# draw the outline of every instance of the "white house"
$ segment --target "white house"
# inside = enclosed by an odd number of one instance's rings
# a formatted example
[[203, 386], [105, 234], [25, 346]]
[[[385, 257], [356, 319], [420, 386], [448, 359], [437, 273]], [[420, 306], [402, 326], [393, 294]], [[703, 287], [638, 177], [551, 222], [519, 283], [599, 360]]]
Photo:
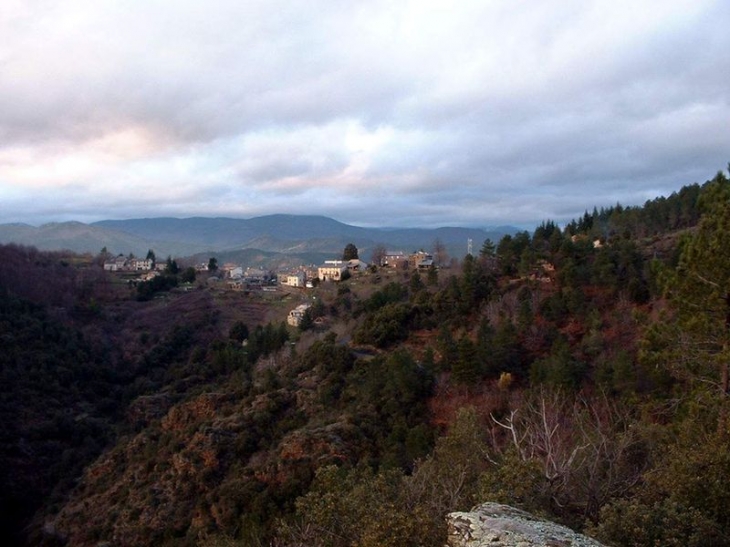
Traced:
[[287, 323], [291, 326], [298, 327], [300, 324], [306, 312], [311, 306], [308, 304], [301, 304], [289, 312], [287, 319]]
[[122, 271], [128, 269], [128, 263], [127, 258], [121, 255], [115, 258], [104, 263], [104, 269], [108, 271]]
[[338, 281], [341, 279], [342, 275], [348, 268], [348, 264], [346, 261], [338, 260], [328, 260], [318, 267], [318, 278], [322, 281], [329, 281], [327, 280]]
[[284, 276], [283, 275], [282, 284], [292, 287], [304, 287], [306, 279], [304, 272], [298, 272]]
[[154, 263], [152, 259], [147, 259], [135, 258], [130, 261], [130, 269], [137, 271], [149, 271], [153, 269], [153, 265]]

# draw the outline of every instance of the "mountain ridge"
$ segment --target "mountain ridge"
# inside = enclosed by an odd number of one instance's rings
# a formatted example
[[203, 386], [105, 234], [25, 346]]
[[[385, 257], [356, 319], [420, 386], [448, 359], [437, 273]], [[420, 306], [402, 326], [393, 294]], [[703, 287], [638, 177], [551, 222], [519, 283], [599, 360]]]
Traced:
[[253, 249], [285, 255], [316, 253], [338, 254], [348, 242], [355, 243], [366, 258], [375, 246], [382, 245], [391, 250], [412, 251], [420, 248], [429, 249], [438, 239], [452, 256], [460, 257], [466, 254], [468, 239], [478, 249], [487, 237], [497, 242], [504, 234], [518, 232], [517, 227], [503, 226], [492, 229], [457, 227], [453, 226], [434, 228], [369, 228], [350, 225], [325, 216], [277, 214], [244, 219], [225, 217], [191, 217], [187, 218], [159, 217], [119, 220], [104, 220], [87, 224], [76, 221], [48, 223], [37, 227], [18, 223], [0, 225], [0, 243], [12, 243], [33, 246], [43, 250], [67, 250], [84, 253], [96, 253], [104, 247], [114, 254], [129, 254], [144, 255], [150, 248], [159, 256], [187, 257], [207, 253], [212, 254]]

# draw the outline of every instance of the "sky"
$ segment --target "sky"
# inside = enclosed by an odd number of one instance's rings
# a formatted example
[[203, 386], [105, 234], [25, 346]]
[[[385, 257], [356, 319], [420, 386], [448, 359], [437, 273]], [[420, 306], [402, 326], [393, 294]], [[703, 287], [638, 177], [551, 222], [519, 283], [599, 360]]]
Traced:
[[158, 217], [225, 216], [243, 218], [279, 213], [324, 215], [360, 226], [535, 226], [545, 219], [563, 223], [596, 206], [635, 205], [711, 178], [730, 162], [730, 2], [724, 0], [504, 0], [458, 1], [226, 0], [2, 0], [0, 7], [0, 224]]

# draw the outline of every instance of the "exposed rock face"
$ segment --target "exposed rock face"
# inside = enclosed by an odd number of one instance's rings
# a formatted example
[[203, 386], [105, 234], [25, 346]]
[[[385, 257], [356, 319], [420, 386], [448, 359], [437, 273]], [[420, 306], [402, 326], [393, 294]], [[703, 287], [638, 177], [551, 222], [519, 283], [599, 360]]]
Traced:
[[448, 515], [448, 547], [604, 547], [600, 543], [586, 536], [577, 533], [564, 526], [538, 519], [530, 514], [512, 507], [495, 503], [485, 503], [476, 507], [470, 512], [456, 512]]

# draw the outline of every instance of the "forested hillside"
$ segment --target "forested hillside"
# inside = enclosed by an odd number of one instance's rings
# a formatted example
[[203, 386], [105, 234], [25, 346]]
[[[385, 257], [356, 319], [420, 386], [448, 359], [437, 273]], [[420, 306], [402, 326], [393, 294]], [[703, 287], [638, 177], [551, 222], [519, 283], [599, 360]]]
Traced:
[[[269, 299], [222, 290], [198, 279], [192, 291], [167, 292], [173, 281], [147, 299], [137, 299], [145, 290], [120, 284], [89, 257], [62, 256], [14, 246], [0, 247], [0, 339], [3, 535], [18, 544], [116, 545], [443, 546], [445, 513], [486, 501], [509, 503], [585, 531], [609, 545], [730, 545], [730, 445], [728, 403], [730, 344], [730, 255], [724, 238], [730, 231], [730, 180], [721, 172], [714, 179], [638, 207], [595, 210], [561, 228], [548, 220], [534, 230], [483, 242], [475, 256], [466, 255], [456, 268], [416, 271], [371, 268], [337, 284], [323, 282], [311, 292]], [[281, 321], [299, 300], [312, 303], [301, 329], [289, 328]]]

